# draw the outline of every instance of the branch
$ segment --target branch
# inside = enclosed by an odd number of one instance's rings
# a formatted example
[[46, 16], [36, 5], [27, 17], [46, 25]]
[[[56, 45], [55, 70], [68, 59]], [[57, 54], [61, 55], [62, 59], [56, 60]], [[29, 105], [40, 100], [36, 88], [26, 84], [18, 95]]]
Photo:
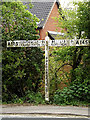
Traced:
[[63, 67], [66, 65], [68, 65], [73, 66], [71, 64], [67, 63], [64, 64], [58, 68], [56, 72], [57, 72]]
[[77, 66], [75, 67], [78, 67], [82, 59], [83, 53], [80, 52], [84, 49], [82, 48], [81, 48], [77, 59], [76, 64]]

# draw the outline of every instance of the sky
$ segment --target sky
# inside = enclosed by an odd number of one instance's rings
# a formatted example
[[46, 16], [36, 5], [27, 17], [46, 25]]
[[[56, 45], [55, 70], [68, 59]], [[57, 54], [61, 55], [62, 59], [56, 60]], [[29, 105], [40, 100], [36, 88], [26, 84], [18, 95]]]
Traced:
[[70, 2], [77, 1], [84, 1], [82, 0], [59, 0], [61, 4], [62, 7], [68, 7], [68, 3]]

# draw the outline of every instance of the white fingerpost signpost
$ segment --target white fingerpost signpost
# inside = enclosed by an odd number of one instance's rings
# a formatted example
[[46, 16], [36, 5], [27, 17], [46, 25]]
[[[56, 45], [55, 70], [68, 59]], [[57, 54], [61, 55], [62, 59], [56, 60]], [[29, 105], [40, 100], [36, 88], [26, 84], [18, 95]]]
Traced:
[[49, 45], [48, 47], [49, 43], [48, 45], [49, 39], [48, 35], [45, 39], [45, 100], [48, 101], [49, 101]]
[[90, 43], [90, 40], [88, 39], [69, 39], [71, 40], [67, 39], [64, 39], [60, 40], [62, 39], [58, 40], [49, 40], [49, 39], [48, 35], [45, 39], [46, 40], [31, 40], [25, 41], [27, 40], [19, 40], [11, 41], [7, 41], [7, 47], [38, 47], [45, 46], [45, 100], [48, 101], [49, 101], [49, 67], [48, 69], [49, 65], [49, 46], [55, 46], [53, 47], [58, 46], [89, 46], [90, 45], [89, 41]]

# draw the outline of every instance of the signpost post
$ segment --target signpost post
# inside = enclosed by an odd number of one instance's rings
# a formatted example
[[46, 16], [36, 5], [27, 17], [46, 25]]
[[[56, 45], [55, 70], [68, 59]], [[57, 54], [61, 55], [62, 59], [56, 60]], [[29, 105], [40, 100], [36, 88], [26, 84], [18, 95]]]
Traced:
[[45, 100], [48, 101], [49, 101], [49, 48], [48, 44], [49, 40], [49, 37], [46, 37], [45, 40]]
[[90, 40], [88, 39], [76, 39], [78, 40], [73, 39], [69, 40], [65, 39], [59, 40], [49, 40], [49, 39], [48, 35], [45, 39], [46, 40], [27, 40], [29, 41], [23, 40], [19, 40], [11, 41], [7, 41], [7, 47], [38, 47], [45, 46], [45, 100], [48, 101], [49, 101], [49, 67], [48, 69], [49, 61], [49, 46], [55, 46], [53, 47], [58, 46], [89, 46], [90, 44], [89, 45]]

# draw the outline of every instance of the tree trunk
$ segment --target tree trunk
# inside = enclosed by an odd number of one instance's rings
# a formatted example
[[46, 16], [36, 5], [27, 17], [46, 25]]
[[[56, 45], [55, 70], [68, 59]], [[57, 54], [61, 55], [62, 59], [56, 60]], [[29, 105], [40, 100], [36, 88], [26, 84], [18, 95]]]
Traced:
[[[74, 53], [73, 61], [72, 70], [71, 78], [71, 82], [75, 80], [76, 78], [75, 73], [75, 69], [78, 68], [78, 67], [81, 62], [83, 54], [82, 52], [83, 48], [77, 48], [76, 46]], [[78, 52], [78, 53], [77, 54], [77, 52]]]

